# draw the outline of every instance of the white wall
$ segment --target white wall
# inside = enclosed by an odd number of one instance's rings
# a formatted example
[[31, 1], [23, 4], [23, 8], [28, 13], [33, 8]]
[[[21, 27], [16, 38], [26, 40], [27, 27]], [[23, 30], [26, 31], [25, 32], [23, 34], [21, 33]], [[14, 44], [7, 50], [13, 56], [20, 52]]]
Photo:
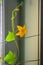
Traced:
[[[35, 37], [26, 38], [25, 41], [25, 61], [28, 60], [38, 60], [38, 36], [40, 37], [41, 36], [37, 34], [41, 34], [39, 33], [38, 32], [38, 12], [39, 14], [38, 9], [38, 0], [25, 0], [25, 21], [28, 31], [28, 33], [25, 37], [33, 36]], [[33, 61], [35, 62], [31, 62], [24, 64], [27, 65], [38, 65], [38, 61]], [[40, 21], [41, 19], [39, 21], [39, 25], [41, 25], [40, 23], [42, 22]], [[34, 36], [34, 35], [35, 35], [37, 36]], [[39, 26], [39, 27], [40, 27], [41, 26]], [[39, 45], [39, 47], [40, 47], [40, 46]], [[40, 60], [40, 57], [39, 58]]]

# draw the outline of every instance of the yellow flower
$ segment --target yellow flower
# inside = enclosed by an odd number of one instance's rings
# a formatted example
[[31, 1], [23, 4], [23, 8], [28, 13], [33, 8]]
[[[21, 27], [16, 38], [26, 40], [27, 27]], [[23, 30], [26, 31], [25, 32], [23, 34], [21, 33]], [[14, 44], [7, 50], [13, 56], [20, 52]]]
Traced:
[[22, 28], [22, 26], [17, 26], [18, 30], [18, 32], [16, 34], [17, 36], [24, 37], [24, 36], [27, 32], [25, 24]]

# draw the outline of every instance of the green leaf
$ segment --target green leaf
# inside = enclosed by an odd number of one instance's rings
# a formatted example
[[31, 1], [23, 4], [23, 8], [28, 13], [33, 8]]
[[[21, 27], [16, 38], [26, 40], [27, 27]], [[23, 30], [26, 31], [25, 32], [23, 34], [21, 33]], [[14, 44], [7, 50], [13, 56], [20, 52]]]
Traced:
[[12, 51], [8, 51], [10, 52], [4, 57], [4, 61], [8, 63], [9, 64], [15, 64], [16, 60], [16, 53], [13, 53]]
[[17, 35], [12, 32], [8, 32], [8, 34], [6, 38], [6, 42], [10, 42], [15, 40], [16, 36]]

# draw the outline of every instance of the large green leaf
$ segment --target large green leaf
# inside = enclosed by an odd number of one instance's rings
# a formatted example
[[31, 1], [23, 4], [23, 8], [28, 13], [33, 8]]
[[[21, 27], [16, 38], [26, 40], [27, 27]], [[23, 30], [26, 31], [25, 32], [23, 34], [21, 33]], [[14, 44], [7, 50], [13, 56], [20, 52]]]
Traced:
[[16, 35], [12, 32], [8, 32], [8, 34], [6, 38], [6, 42], [10, 42], [15, 40]]
[[8, 51], [10, 52], [4, 57], [4, 61], [8, 63], [9, 64], [15, 64], [16, 60], [16, 53], [13, 53], [12, 51]]

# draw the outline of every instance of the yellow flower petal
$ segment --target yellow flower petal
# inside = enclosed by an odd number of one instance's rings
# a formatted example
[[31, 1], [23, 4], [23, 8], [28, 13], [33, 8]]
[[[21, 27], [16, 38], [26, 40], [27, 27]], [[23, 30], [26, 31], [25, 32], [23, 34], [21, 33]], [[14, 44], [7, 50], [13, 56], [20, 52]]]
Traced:
[[24, 33], [23, 32], [20, 32], [16, 33], [16, 37], [17, 36], [23, 37], [24, 35]]
[[22, 30], [22, 26], [17, 26], [18, 30], [21, 31]]
[[24, 29], [26, 30], [26, 25], [24, 25], [23, 28]]
[[26, 25], [23, 26], [24, 31], [25, 35], [28, 31], [26, 29]]
[[25, 30], [25, 34], [27, 34], [27, 32], [29, 31]]
[[17, 26], [18, 30], [19, 30], [16, 34], [17, 36], [24, 37], [24, 36], [27, 32], [25, 24], [22, 28], [22, 26]]
[[21, 32], [20, 37], [24, 37], [24, 33], [22, 33]]
[[15, 34], [18, 36], [21, 34], [19, 32]]

